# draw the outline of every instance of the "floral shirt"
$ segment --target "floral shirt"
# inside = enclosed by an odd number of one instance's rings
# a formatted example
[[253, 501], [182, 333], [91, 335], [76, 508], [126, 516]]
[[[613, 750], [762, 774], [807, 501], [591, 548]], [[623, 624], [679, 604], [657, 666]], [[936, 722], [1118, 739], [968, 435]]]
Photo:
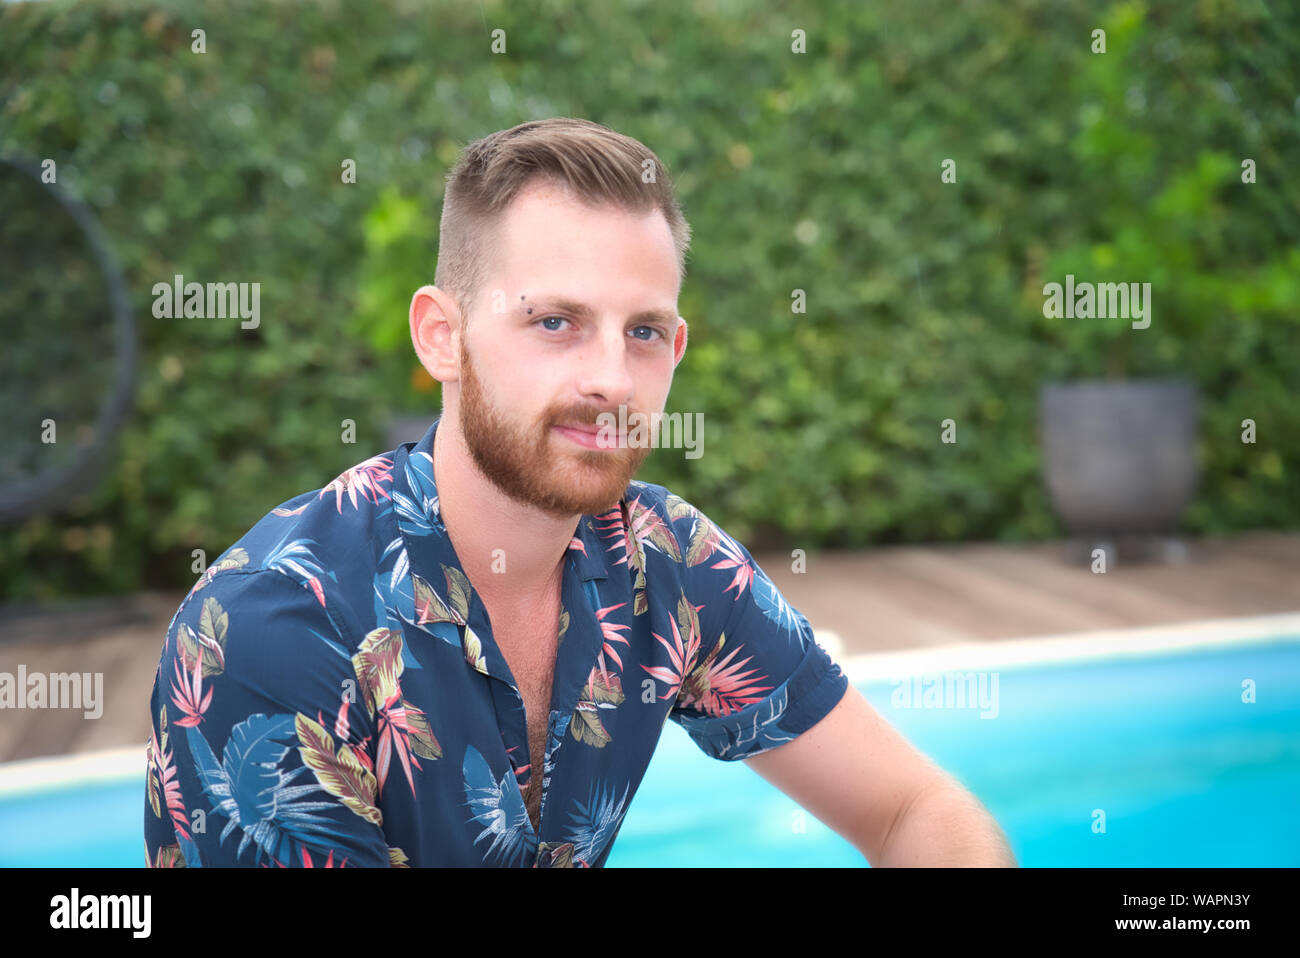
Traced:
[[[790, 741], [828, 714], [846, 692], [847, 678], [746, 550], [693, 506], [660, 486], [633, 480], [615, 509], [580, 518], [564, 559], [557, 647], [543, 769], [531, 768], [524, 700], [441, 522], [431, 456], [437, 420], [421, 440], [360, 463], [321, 489], [300, 495], [275, 508], [207, 569], [180, 606], [168, 627], [152, 692], [144, 823], [149, 866], [603, 866], [668, 719], [676, 721], [705, 753], [722, 761], [746, 759]], [[540, 828], [535, 830], [524, 805], [523, 787], [542, 774]]]

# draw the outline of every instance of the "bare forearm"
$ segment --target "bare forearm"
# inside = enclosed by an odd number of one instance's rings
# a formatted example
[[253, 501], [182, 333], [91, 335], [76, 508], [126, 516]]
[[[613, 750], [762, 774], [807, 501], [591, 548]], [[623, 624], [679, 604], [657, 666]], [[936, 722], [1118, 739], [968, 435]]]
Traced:
[[955, 781], [944, 780], [925, 789], [903, 810], [884, 844], [877, 867], [1018, 867], [1005, 835], [994, 819], [970, 792]]

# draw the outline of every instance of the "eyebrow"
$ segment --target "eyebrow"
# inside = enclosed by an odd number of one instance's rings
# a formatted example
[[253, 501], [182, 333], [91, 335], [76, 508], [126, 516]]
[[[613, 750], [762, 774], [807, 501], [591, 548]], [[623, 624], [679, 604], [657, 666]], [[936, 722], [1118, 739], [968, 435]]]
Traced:
[[[547, 297], [528, 301], [520, 301], [515, 312], [526, 312], [530, 306], [534, 313], [552, 310], [569, 313], [584, 319], [594, 319], [594, 311], [587, 304], [562, 297]], [[659, 322], [674, 326], [678, 318], [678, 314], [672, 310], [660, 309], [651, 309], [638, 312], [629, 317], [630, 321], [640, 323]]]

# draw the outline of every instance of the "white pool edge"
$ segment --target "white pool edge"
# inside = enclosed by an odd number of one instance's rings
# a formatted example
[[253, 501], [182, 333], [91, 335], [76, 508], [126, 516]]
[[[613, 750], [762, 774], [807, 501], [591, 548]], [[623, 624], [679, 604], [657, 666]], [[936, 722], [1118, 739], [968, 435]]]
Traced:
[[143, 744], [61, 756], [49, 756], [0, 764], [0, 799], [35, 790], [59, 789], [102, 782], [118, 782], [134, 774], [139, 776], [141, 790], [143, 795], [146, 766], [146, 746]]
[[[1300, 635], [1300, 612], [1260, 616], [1216, 619], [1137, 628], [1080, 632], [1027, 638], [941, 645], [927, 648], [849, 656], [840, 656], [841, 640], [831, 632], [818, 632], [818, 640], [839, 664], [852, 683], [885, 680], [921, 673], [989, 670], [1185, 652], [1192, 649], [1228, 648]], [[70, 755], [45, 757], [0, 764], [0, 799], [24, 793], [110, 781], [119, 782], [138, 774], [143, 794], [146, 757], [145, 744]]]
[[975, 671], [1002, 668], [1032, 667], [1057, 664], [1182, 653], [1196, 649], [1227, 648], [1300, 637], [1300, 611], [1252, 617], [1224, 618], [1134, 628], [1090, 631], [1014, 639], [946, 644], [932, 647], [836, 658], [852, 682], [879, 680], [920, 673], [947, 671]]

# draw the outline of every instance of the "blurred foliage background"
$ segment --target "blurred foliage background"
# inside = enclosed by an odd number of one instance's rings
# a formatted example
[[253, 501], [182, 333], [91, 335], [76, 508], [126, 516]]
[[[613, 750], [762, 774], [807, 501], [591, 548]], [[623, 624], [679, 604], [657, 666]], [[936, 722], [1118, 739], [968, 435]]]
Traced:
[[[1060, 534], [1040, 479], [1036, 401], [1043, 380], [1187, 375], [1202, 389], [1202, 488], [1186, 520], [1190, 533], [1300, 526], [1300, 9], [1295, 4], [1207, 0], [1109, 4], [1023, 0], [958, 5], [932, 0], [890, 6], [833, 0], [803, 8], [721, 1], [382, 3], [29, 3], [0, 6], [0, 153], [57, 160], [60, 183], [94, 208], [130, 283], [142, 357], [135, 412], [101, 486], [60, 513], [8, 526], [0, 537], [0, 590], [9, 599], [189, 586], [193, 548], [214, 558], [273, 506], [382, 450], [394, 415], [437, 416], [438, 387], [417, 366], [406, 329], [410, 294], [434, 274], [443, 178], [465, 142], [528, 119], [562, 114], [590, 118], [645, 141], [672, 171], [695, 238], [679, 307], [692, 332], [667, 410], [705, 413], [705, 456], [691, 461], [668, 449], [652, 454], [639, 477], [672, 487], [753, 548], [851, 546], [920, 540], [1043, 538]], [[1130, 332], [1128, 321], [1044, 319], [1042, 286], [1070, 272], [1092, 281], [1152, 282], [1152, 326]], [[261, 282], [261, 322], [153, 318], [151, 286], [180, 273], [190, 281]], [[52, 351], [35, 379], [75, 392], [80, 376]], [[0, 318], [74, 331], [77, 324], [49, 312]], [[1239, 441], [1243, 418], [1258, 422], [1258, 444]], [[340, 443], [342, 419], [356, 420], [356, 445]], [[957, 445], [938, 441], [946, 418], [957, 421]], [[792, 30], [806, 30], [807, 53], [791, 53]], [[1241, 183], [1244, 158], [1256, 161], [1258, 183]], [[505, 30], [506, 54], [491, 53], [491, 30]], [[955, 160], [957, 183], [940, 182], [943, 160]], [[807, 313], [791, 313], [794, 289], [806, 291]], [[341, 163], [356, 160], [356, 183], [342, 183]], [[193, 29], [205, 30], [206, 53], [191, 52]], [[1106, 30], [1106, 53], [1091, 52], [1096, 28]]]

